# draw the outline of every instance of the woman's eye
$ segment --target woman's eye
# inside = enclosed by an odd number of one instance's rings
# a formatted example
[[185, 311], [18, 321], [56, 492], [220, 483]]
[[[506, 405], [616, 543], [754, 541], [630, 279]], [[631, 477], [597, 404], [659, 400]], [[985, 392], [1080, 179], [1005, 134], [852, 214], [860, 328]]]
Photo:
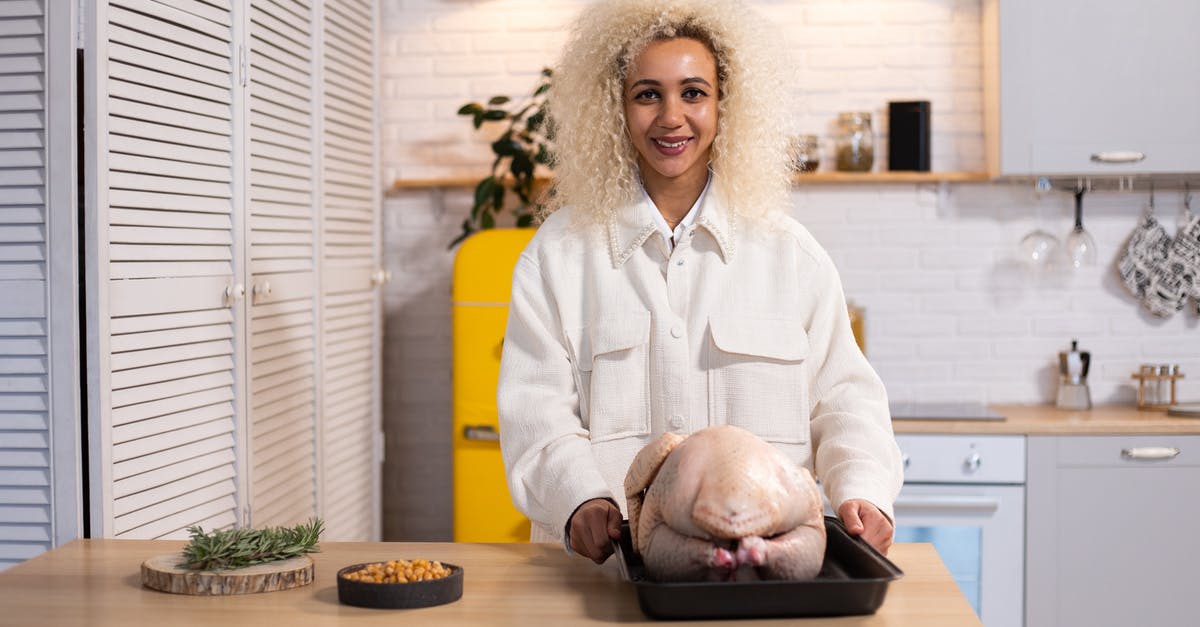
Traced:
[[689, 88], [683, 92], [683, 98], [691, 100], [701, 98], [707, 95], [705, 92], [697, 88]]
[[634, 96], [634, 100], [638, 101], [642, 101], [655, 100], [659, 98], [659, 95], [657, 91], [651, 89], [647, 89], [636, 93]]

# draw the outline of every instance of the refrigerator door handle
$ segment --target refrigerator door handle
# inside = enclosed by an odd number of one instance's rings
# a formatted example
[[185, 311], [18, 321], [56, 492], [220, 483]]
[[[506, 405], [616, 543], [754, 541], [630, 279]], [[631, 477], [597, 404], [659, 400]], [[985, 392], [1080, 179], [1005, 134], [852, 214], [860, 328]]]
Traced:
[[465, 425], [463, 428], [463, 436], [466, 440], [477, 441], [481, 441], [498, 442], [500, 438], [498, 431], [493, 425]]

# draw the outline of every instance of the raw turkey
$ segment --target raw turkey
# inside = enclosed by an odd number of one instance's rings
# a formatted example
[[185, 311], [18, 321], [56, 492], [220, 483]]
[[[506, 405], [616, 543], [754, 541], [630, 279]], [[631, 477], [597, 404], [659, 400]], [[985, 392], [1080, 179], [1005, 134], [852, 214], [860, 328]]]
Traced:
[[687, 437], [667, 432], [646, 446], [635, 458], [627, 474], [625, 485], [634, 551], [641, 555], [649, 577], [658, 581], [741, 581], [767, 579], [808, 579], [816, 576], [822, 565], [826, 540], [821, 493], [810, 472], [785, 457], [780, 451], [751, 433], [730, 424], [703, 429]]

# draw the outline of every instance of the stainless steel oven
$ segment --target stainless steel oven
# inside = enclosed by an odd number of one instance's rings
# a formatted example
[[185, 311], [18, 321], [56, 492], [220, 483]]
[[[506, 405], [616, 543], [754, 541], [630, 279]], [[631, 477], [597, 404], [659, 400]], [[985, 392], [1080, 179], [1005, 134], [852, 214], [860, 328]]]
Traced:
[[1023, 621], [1025, 440], [1023, 436], [983, 435], [902, 434], [897, 436], [905, 465], [905, 483], [895, 506], [896, 542], [931, 542], [966, 597], [986, 627], [1019, 627]]

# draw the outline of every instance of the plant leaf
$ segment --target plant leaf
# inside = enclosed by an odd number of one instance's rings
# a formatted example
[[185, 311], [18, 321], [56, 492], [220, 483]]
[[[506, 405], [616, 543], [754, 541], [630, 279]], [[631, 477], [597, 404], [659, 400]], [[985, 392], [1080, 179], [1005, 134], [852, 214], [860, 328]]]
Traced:
[[526, 119], [526, 129], [529, 131], [534, 131], [540, 128], [545, 119], [546, 115], [544, 110], [540, 110], [532, 114]]
[[484, 109], [480, 103], [472, 102], [462, 106], [457, 112], [458, 115], [475, 115], [482, 112]]
[[551, 84], [547, 82], [540, 85], [535, 91], [533, 95], [535, 96], [540, 96], [546, 93], [551, 88]]
[[485, 213], [481, 217], [481, 227], [484, 229], [490, 229], [495, 227], [494, 219], [491, 213]]
[[492, 195], [492, 203], [493, 211], [499, 212], [502, 208], [504, 203], [505, 188], [501, 185], [496, 185], [493, 190]]
[[509, 113], [503, 110], [495, 109], [489, 109], [483, 113], [483, 118], [486, 120], [492, 121], [505, 120], [509, 115]]
[[520, 228], [524, 228], [531, 227], [533, 223], [533, 215], [529, 213], [524, 213], [517, 216], [516, 226]]
[[519, 152], [513, 155], [512, 162], [510, 165], [510, 170], [513, 175], [519, 182], [524, 179], [532, 179], [534, 166], [528, 154], [524, 152]]
[[523, 146], [512, 139], [511, 133], [506, 133], [499, 139], [492, 144], [492, 149], [494, 153], [500, 156], [507, 157], [512, 156], [519, 152], [523, 151]]
[[447, 250], [451, 250], [475, 232], [471, 225], [470, 220], [464, 220], [461, 226], [463, 232], [448, 244]]
[[486, 204], [489, 196], [493, 194], [493, 191], [496, 186], [496, 178], [489, 176], [480, 181], [475, 190], [474, 197], [476, 207]]
[[509, 96], [499, 95], [491, 98], [487, 103], [491, 106], [497, 106], [507, 104], [510, 100]]

